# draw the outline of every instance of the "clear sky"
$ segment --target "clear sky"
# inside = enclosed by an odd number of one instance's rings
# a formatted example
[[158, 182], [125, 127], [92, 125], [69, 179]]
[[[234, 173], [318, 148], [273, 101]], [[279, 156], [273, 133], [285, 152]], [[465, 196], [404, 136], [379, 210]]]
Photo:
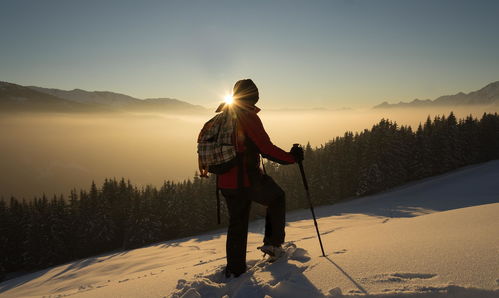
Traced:
[[262, 107], [325, 107], [329, 108], [371, 106], [386, 100], [392, 102], [431, 98], [460, 91], [469, 92], [499, 79], [499, 1], [408, 1], [404, 0], [382, 1], [290, 1], [144, 1], [0, 0], [0, 80], [21, 84], [64, 89], [109, 90], [141, 98], [154, 97], [171, 97], [206, 106], [214, 106], [239, 78], [251, 77], [260, 88]]

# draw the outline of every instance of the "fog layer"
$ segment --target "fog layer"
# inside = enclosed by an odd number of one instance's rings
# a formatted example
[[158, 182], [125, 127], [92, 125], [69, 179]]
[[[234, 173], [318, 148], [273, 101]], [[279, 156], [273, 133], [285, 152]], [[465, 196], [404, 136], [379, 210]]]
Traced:
[[[124, 177], [139, 185], [159, 185], [165, 180], [177, 181], [192, 178], [197, 168], [196, 143], [197, 135], [204, 122], [214, 114], [183, 116], [164, 114], [0, 114], [0, 197], [7, 198], [11, 195], [28, 198], [41, 195], [66, 194], [73, 188], [87, 188], [93, 180], [99, 185], [104, 178]], [[319, 146], [347, 131], [360, 131], [370, 128], [382, 118], [393, 120], [400, 124], [416, 127], [420, 122], [424, 122], [428, 115], [432, 116], [450, 113], [450, 108], [433, 108], [432, 110], [424, 109], [347, 111], [260, 111], [260, 116], [268, 133], [275, 144], [288, 151], [294, 142], [304, 144], [310, 142], [312, 146]], [[471, 114], [479, 118], [485, 112], [495, 112], [494, 108], [478, 107], [452, 108], [458, 118]]]

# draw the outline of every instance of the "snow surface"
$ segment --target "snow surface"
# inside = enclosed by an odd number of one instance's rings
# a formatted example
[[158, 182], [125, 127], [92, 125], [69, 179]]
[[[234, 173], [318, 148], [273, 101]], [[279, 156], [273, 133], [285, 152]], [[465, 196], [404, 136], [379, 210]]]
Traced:
[[65, 296], [92, 297], [349, 297], [499, 297], [499, 161], [492, 161], [407, 185], [385, 193], [316, 209], [320, 229], [327, 256], [322, 258], [309, 209], [288, 213], [286, 255], [270, 265], [255, 248], [262, 242], [264, 223], [262, 219], [251, 223], [248, 241], [248, 271], [238, 278], [224, 279], [222, 272], [225, 262], [225, 231], [221, 230], [199, 236], [163, 242], [138, 249], [105, 254], [22, 276], [0, 284], [0, 297], [61, 297]]

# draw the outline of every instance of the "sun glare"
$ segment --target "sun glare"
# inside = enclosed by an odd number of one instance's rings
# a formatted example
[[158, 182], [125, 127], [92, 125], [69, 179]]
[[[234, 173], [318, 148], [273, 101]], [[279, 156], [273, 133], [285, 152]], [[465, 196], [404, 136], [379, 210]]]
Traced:
[[233, 98], [232, 95], [229, 94], [225, 96], [224, 99], [225, 103], [227, 104], [231, 104], [233, 102]]

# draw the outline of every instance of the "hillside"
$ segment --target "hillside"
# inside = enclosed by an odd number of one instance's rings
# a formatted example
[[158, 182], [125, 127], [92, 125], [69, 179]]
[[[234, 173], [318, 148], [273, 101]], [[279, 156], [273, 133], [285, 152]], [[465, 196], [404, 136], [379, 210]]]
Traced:
[[225, 261], [225, 231], [221, 230], [198, 236], [159, 243], [138, 249], [111, 253], [80, 260], [6, 281], [0, 284], [0, 297], [28, 297], [73, 295], [79, 297], [223, 297], [299, 297], [374, 297], [499, 297], [499, 259], [496, 251], [499, 246], [499, 187], [499, 160], [471, 166], [439, 176], [412, 183], [384, 193], [316, 209], [327, 257], [321, 257], [309, 209], [287, 213], [287, 257], [273, 264], [264, 263], [256, 248], [262, 240], [263, 220], [251, 222], [248, 246], [248, 264], [252, 267], [238, 279], [225, 280], [220, 276]]
[[489, 84], [479, 90], [467, 93], [460, 92], [453, 95], [447, 95], [441, 96], [433, 100], [428, 99], [424, 100], [416, 99], [410, 102], [400, 102], [396, 104], [391, 104], [386, 101], [373, 107], [374, 109], [387, 108], [395, 108], [418, 107], [450, 106], [451, 107], [455, 106], [478, 105], [499, 105], [499, 81], [496, 81]]
[[112, 92], [104, 91], [97, 91], [91, 92], [80, 89], [68, 90], [64, 90], [38, 87], [34, 86], [29, 86], [30, 89], [35, 90], [39, 92], [63, 98], [67, 100], [85, 104], [92, 103], [111, 106], [118, 107], [133, 103], [139, 100], [127, 95]]
[[50, 94], [46, 94], [23, 86], [0, 81], [0, 107], [2, 111], [30, 110], [33, 111], [66, 111], [87, 110], [93, 106], [89, 105], [85, 105], [58, 97]]
[[33, 86], [29, 86], [29, 88], [40, 92], [56, 96], [67, 100], [85, 104], [96, 104], [104, 106], [109, 106], [118, 110], [137, 111], [201, 111], [205, 110], [203, 107], [175, 99], [169, 98], [161, 98], [139, 99], [123, 94], [106, 91], [87, 91], [80, 89], [76, 89], [67, 91], [65, 90], [44, 88]]
[[175, 99], [167, 98], [141, 99], [136, 98], [123, 94], [106, 91], [88, 91], [80, 89], [68, 90], [63, 90], [51, 88], [45, 88], [33, 86], [23, 86], [6, 82], [0, 82], [0, 106], [3, 110], [10, 111], [38, 111], [71, 112], [86, 112], [90, 111], [99, 112], [106, 111], [151, 112], [200, 112], [205, 111], [205, 108]]

